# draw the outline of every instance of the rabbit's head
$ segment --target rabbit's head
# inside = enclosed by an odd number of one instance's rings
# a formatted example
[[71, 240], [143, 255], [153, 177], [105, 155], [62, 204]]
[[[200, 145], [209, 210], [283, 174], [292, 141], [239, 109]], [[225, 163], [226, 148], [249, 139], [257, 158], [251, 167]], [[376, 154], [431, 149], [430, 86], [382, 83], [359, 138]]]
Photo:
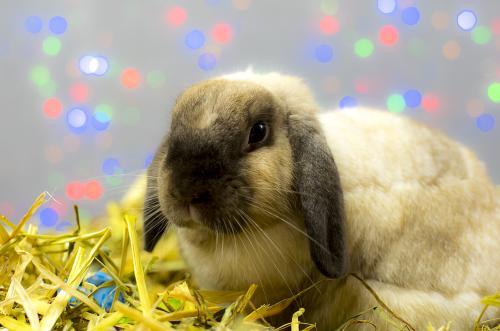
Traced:
[[345, 253], [343, 197], [338, 172], [316, 117], [316, 106], [307, 88], [299, 79], [277, 74], [258, 75], [246, 72], [206, 81], [189, 88], [179, 96], [173, 108], [171, 128], [160, 146], [148, 171], [148, 187], [145, 204], [145, 248], [151, 251], [168, 225], [196, 228], [203, 232], [232, 235], [257, 227], [264, 229], [285, 222], [308, 237], [311, 256], [318, 269], [327, 277], [340, 277], [345, 271]]

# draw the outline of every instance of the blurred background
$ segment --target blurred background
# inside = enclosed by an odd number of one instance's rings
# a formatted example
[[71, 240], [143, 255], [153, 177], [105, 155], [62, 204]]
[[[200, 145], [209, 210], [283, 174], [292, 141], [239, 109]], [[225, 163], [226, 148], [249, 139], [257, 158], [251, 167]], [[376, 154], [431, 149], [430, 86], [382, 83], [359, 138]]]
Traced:
[[500, 184], [500, 3], [496, 0], [481, 1], [465, 0], [436, 1], [390, 0], [311, 0], [307, 1], [249, 0], [146, 1], [120, 0], [95, 1], [83, 0], [42, 1], [8, 0], [0, 3], [0, 212], [15, 222], [22, 217], [38, 194], [47, 190], [54, 198], [39, 211], [34, 220], [47, 231], [61, 230], [74, 224], [73, 204], [79, 204], [84, 219], [103, 212], [108, 200], [119, 200], [133, 180], [146, 168], [159, 141], [168, 130], [170, 110], [176, 96], [192, 83], [218, 75], [246, 69], [250, 66], [257, 72], [279, 71], [303, 77], [324, 109], [347, 111], [352, 107], [371, 106], [410, 117], [439, 129], [473, 149], [486, 164], [494, 181]]

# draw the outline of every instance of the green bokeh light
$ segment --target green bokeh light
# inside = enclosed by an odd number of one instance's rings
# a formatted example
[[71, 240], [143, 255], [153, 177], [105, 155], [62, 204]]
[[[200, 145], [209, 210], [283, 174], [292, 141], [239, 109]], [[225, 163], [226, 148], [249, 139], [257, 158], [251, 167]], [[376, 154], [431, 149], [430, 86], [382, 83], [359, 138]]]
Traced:
[[99, 104], [94, 109], [96, 113], [102, 113], [107, 115], [110, 120], [113, 116], [113, 107], [108, 104]]
[[46, 67], [40, 66], [36, 66], [31, 70], [30, 77], [31, 81], [36, 85], [39, 86], [43, 86], [48, 84], [51, 80], [50, 72], [49, 71]]
[[339, 8], [339, 5], [337, 0], [322, 0], [321, 3], [321, 10], [322, 10], [324, 14], [331, 15], [333, 15], [337, 13]]
[[53, 36], [48, 36], [43, 42], [43, 50], [47, 55], [54, 56], [58, 54], [60, 52], [61, 48], [61, 44], [58, 38], [57, 38]]
[[368, 57], [373, 53], [374, 47], [373, 43], [368, 39], [364, 38], [363, 38], [361, 39], [360, 39], [355, 43], [354, 48], [355, 52], [358, 57], [364, 58]]
[[148, 85], [152, 88], [157, 88], [161, 86], [165, 83], [166, 79], [165, 75], [162, 72], [158, 71], [153, 71], [148, 74], [147, 79]]
[[39, 91], [42, 96], [46, 98], [47, 98], [51, 97], [55, 95], [57, 91], [57, 87], [56, 83], [52, 80], [51, 79], [48, 83], [42, 86], [39, 86]]
[[472, 30], [471, 36], [473, 41], [478, 44], [483, 45], [487, 43], [491, 40], [491, 32], [489, 28], [485, 26], [478, 26]]
[[405, 108], [405, 101], [403, 96], [399, 94], [391, 94], [387, 99], [387, 107], [389, 111], [394, 113], [398, 113], [402, 112]]
[[488, 95], [491, 100], [492, 101], [496, 103], [500, 103], [500, 82], [496, 82], [489, 85], [488, 90]]
[[127, 108], [120, 114], [123, 122], [125, 125], [132, 126], [138, 123], [141, 118], [141, 113], [139, 109], [135, 108]]
[[423, 57], [426, 53], [426, 49], [425, 44], [422, 39], [418, 38], [414, 38], [410, 40], [409, 45], [409, 51], [413, 56], [418, 57]]

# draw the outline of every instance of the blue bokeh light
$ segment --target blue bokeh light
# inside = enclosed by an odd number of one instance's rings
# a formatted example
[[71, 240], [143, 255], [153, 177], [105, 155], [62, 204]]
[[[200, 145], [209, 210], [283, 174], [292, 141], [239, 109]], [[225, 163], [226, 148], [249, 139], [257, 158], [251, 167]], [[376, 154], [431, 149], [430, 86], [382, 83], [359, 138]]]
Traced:
[[422, 97], [421, 93], [417, 90], [412, 89], [405, 92], [403, 96], [407, 107], [414, 108], [418, 107], [421, 103]]
[[473, 29], [475, 26], [477, 22], [477, 18], [474, 12], [470, 10], [462, 10], [457, 16], [457, 24], [461, 29], [465, 31], [469, 31]]
[[495, 126], [495, 117], [490, 114], [486, 113], [481, 115], [476, 118], [476, 125], [481, 131], [486, 132], [491, 131]]
[[66, 30], [68, 25], [66, 19], [63, 17], [59, 16], [55, 16], [50, 19], [49, 24], [49, 28], [51, 32], [58, 35], [63, 34]]
[[339, 106], [341, 109], [344, 108], [354, 108], [358, 106], [358, 104], [357, 99], [351, 96], [344, 96], [339, 102]]
[[30, 16], [25, 20], [24, 25], [26, 30], [31, 33], [37, 33], [41, 31], [43, 24], [41, 19], [37, 16]]
[[115, 174], [116, 171], [120, 169], [120, 163], [117, 159], [113, 158], [108, 158], [103, 162], [102, 167], [102, 171], [107, 175], [111, 175]]
[[402, 11], [402, 19], [405, 24], [410, 25], [415, 25], [419, 22], [420, 18], [420, 14], [419, 10], [415, 7], [408, 7]]
[[78, 134], [84, 132], [88, 124], [88, 117], [87, 113], [84, 109], [78, 108], [74, 108], [67, 112], [66, 119], [67, 125], [68, 125], [71, 131]]
[[185, 39], [185, 43], [188, 48], [193, 49], [198, 49], [202, 47], [205, 43], [205, 37], [203, 33], [199, 30], [192, 30], [186, 35]]
[[393, 13], [396, 9], [397, 5], [396, 0], [378, 0], [377, 3], [377, 7], [380, 12], [384, 14], [388, 14]]
[[41, 226], [50, 227], [54, 226], [57, 222], [59, 217], [57, 212], [52, 208], [46, 208], [42, 210], [41, 210], [39, 214], [39, 218]]
[[111, 119], [109, 115], [105, 112], [100, 111], [96, 111], [93, 116], [92, 119], [92, 124], [94, 128], [98, 131], [103, 131], [107, 129], [109, 127]]
[[315, 56], [316, 60], [322, 63], [326, 63], [331, 61], [333, 58], [333, 50], [331, 46], [330, 45], [322, 44], [323, 45], [318, 45], [315, 49]]
[[198, 62], [198, 66], [203, 70], [207, 71], [211, 70], [216, 67], [217, 61], [216, 56], [210, 53], [204, 53], [199, 56]]

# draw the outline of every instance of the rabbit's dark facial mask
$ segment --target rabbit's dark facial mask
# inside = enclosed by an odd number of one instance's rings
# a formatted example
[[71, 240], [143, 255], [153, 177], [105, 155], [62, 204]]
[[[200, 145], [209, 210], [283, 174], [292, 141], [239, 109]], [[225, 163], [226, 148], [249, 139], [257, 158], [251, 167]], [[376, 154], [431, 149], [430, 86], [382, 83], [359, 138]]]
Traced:
[[[279, 172], [290, 173], [286, 163], [277, 165], [270, 154], [281, 154], [281, 160], [290, 159], [290, 151], [275, 143], [276, 139], [286, 139], [286, 133], [283, 129], [285, 119], [278, 103], [269, 92], [255, 85], [242, 82], [238, 83], [219, 80], [200, 84], [189, 89], [179, 97], [173, 110], [171, 130], [163, 147], [165, 153], [159, 164], [160, 186], [158, 192], [160, 205], [167, 218], [174, 224], [181, 227], [195, 227], [201, 225], [211, 230], [226, 233], [239, 232], [248, 227], [250, 222], [259, 222], [258, 226], [265, 227], [271, 218], [255, 217], [256, 209], [267, 207], [261, 205], [258, 187], [276, 187], [276, 179], [287, 185], [292, 180]], [[267, 181], [255, 180], [256, 173], [260, 172]]]

